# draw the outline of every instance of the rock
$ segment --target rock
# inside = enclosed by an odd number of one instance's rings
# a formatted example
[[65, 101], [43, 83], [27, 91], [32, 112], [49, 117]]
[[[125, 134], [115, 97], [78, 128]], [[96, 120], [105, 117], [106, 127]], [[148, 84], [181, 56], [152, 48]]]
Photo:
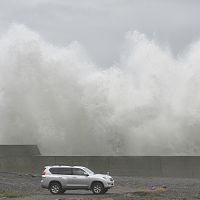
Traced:
[[157, 188], [154, 186], [152, 186], [151, 189], [154, 190]]

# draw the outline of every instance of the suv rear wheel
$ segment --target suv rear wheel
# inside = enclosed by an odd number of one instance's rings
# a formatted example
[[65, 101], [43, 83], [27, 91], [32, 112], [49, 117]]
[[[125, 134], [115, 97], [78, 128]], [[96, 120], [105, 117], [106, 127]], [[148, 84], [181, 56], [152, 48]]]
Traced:
[[97, 182], [93, 183], [91, 188], [93, 193], [96, 194], [102, 194], [104, 191], [104, 187], [102, 183], [100, 182]]
[[50, 185], [49, 189], [52, 194], [58, 194], [62, 193], [63, 189], [62, 191], [62, 187], [60, 183], [56, 182], [52, 182]]

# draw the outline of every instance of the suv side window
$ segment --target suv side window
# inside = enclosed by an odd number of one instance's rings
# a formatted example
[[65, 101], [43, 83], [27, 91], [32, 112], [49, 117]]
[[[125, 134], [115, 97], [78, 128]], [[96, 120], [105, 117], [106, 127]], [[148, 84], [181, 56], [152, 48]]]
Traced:
[[73, 168], [73, 175], [83, 175], [84, 177], [85, 173], [84, 175], [85, 171], [79, 168]]
[[68, 175], [72, 175], [72, 169], [70, 168], [50, 168], [49, 171], [53, 174]]

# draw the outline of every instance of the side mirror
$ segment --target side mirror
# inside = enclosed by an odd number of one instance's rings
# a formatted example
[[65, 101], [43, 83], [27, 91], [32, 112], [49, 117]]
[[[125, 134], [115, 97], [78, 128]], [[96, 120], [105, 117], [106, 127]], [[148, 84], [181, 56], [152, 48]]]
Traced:
[[84, 173], [85, 176], [89, 176], [89, 174], [85, 172]]

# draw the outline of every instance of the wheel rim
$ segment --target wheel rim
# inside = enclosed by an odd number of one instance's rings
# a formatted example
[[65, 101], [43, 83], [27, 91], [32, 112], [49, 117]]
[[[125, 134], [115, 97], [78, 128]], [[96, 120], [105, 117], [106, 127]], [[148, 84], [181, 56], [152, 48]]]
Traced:
[[100, 193], [102, 189], [100, 185], [95, 185], [93, 190], [94, 190], [95, 193]]
[[51, 187], [51, 191], [54, 193], [58, 193], [60, 189], [58, 185], [52, 185]]

